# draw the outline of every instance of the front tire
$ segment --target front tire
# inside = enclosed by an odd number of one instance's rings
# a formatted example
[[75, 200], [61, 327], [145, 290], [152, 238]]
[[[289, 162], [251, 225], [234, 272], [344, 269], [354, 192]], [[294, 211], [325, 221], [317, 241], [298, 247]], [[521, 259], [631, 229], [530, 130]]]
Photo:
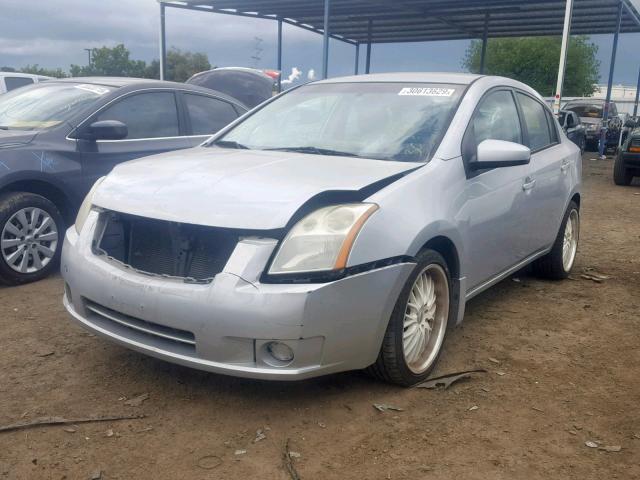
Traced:
[[0, 282], [9, 285], [17, 285], [36, 281], [46, 277], [58, 266], [61, 253], [64, 223], [61, 214], [52, 202], [39, 195], [23, 192], [13, 192], [0, 196]]
[[629, 169], [626, 168], [623, 161], [622, 157], [619, 153], [615, 158], [614, 165], [613, 177], [615, 185], [624, 186], [628, 186], [631, 184], [633, 177]]
[[550, 252], [533, 263], [533, 269], [536, 274], [541, 277], [556, 280], [564, 279], [568, 277], [574, 264], [578, 246], [580, 226], [579, 207], [575, 202], [571, 201], [562, 221], [560, 229]]
[[423, 250], [417, 257], [418, 262], [399, 296], [390, 319], [377, 360], [369, 369], [373, 375], [385, 381], [403, 386], [410, 386], [426, 379], [434, 368], [440, 355], [453, 309], [453, 301], [451, 277], [445, 259], [435, 250]]

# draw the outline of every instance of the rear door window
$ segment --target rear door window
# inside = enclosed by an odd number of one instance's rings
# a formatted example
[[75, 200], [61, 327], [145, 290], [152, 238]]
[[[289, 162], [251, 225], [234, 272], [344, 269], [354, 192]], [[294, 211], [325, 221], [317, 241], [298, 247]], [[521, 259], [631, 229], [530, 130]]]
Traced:
[[548, 147], [552, 142], [547, 116], [545, 112], [546, 110], [543, 105], [529, 96], [521, 93], [517, 93], [522, 110], [528, 134], [529, 142], [529, 147], [533, 152]]
[[238, 115], [234, 107], [228, 102], [218, 99], [201, 95], [184, 93], [183, 96], [188, 114], [190, 118], [191, 124], [192, 135], [209, 135], [218, 131], [236, 119]]
[[180, 135], [178, 112], [174, 92], [146, 92], [129, 96], [117, 102], [98, 114], [93, 121], [110, 120], [116, 120], [125, 123], [128, 128], [128, 135], [125, 139], [139, 139], [169, 137], [175, 137]]
[[5, 77], [5, 84], [7, 91], [9, 91], [25, 86], [30, 85], [34, 83], [33, 79], [26, 77]]

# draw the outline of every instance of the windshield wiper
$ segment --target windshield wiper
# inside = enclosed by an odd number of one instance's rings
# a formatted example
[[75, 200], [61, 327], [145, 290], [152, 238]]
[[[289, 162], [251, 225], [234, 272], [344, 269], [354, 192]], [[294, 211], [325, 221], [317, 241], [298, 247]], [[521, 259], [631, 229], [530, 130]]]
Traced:
[[311, 146], [304, 146], [300, 147], [288, 147], [268, 148], [263, 150], [272, 151], [281, 151], [302, 153], [306, 153], [320, 155], [328, 155], [350, 157], [356, 157], [360, 158], [360, 156], [354, 153], [335, 150], [322, 148]]
[[212, 145], [218, 146], [222, 148], [244, 149], [248, 149], [250, 148], [246, 146], [235, 141], [225, 140], [221, 140], [214, 142]]

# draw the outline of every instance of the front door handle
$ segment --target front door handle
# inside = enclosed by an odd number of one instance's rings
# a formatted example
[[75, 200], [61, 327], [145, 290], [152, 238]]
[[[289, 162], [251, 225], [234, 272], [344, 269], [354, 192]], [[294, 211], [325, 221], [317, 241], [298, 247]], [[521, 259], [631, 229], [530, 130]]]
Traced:
[[561, 167], [561, 171], [564, 173], [566, 173], [569, 168], [570, 164], [570, 160], [566, 159], [562, 161]]
[[522, 186], [523, 190], [526, 191], [530, 190], [535, 186], [536, 180], [531, 177], [527, 177], [525, 180], [525, 181]]

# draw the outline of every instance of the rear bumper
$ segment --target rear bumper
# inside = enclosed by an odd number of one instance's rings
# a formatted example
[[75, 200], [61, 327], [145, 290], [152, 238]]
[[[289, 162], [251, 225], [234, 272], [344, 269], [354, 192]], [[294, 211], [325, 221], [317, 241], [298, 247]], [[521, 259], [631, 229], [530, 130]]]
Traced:
[[[62, 271], [66, 284], [64, 304], [71, 317], [85, 328], [118, 344], [161, 359], [191, 367], [229, 375], [268, 379], [297, 380], [340, 371], [365, 368], [375, 361], [395, 302], [414, 264], [408, 263], [394, 265], [323, 284], [262, 284], [257, 280], [275, 244], [269, 241], [243, 241], [239, 243], [222, 273], [218, 274], [210, 284], [190, 284], [174, 279], [146, 275], [129, 269], [92, 253], [90, 237], [96, 219], [94, 215], [89, 218], [81, 236], [72, 228], [67, 231], [62, 256]], [[294, 359], [289, 365], [275, 365], [264, 346], [271, 340], [283, 341], [294, 351]], [[137, 327], [129, 329], [127, 322]]]

